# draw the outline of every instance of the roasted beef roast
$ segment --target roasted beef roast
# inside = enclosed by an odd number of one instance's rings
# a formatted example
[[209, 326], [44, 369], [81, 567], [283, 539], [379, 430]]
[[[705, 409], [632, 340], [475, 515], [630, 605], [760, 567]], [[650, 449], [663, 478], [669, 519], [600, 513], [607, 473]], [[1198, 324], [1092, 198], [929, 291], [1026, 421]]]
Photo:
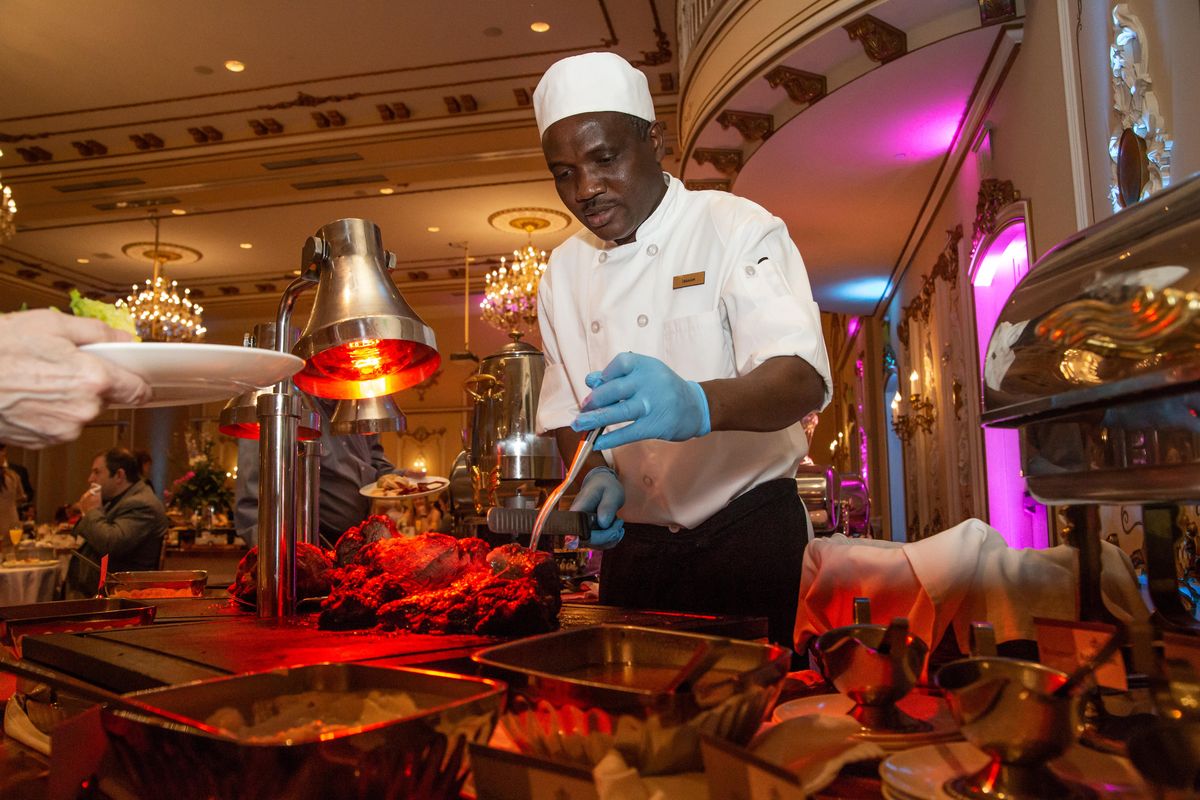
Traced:
[[[330, 591], [330, 573], [334, 566], [331, 556], [325, 551], [311, 544], [301, 542], [297, 544], [296, 581], [297, 599], [327, 596]], [[236, 599], [251, 606], [256, 606], [258, 548], [254, 546], [241, 560], [238, 565], [234, 583], [227, 589]]]
[[505, 545], [489, 551], [488, 544], [477, 538], [456, 539], [445, 534], [427, 533], [405, 538], [376, 538], [370, 519], [357, 528], [352, 542], [338, 543], [339, 562], [344, 551], [348, 557], [330, 573], [332, 588], [319, 619], [320, 627], [339, 629], [379, 626], [418, 632], [520, 635], [554, 630], [561, 605], [558, 571], [551, 554], [530, 551], [517, 545]]

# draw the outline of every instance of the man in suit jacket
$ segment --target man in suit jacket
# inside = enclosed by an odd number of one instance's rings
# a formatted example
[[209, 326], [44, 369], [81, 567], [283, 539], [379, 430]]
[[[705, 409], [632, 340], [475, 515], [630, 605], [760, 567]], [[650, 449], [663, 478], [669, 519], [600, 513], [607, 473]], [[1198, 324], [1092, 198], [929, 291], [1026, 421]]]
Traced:
[[163, 504], [141, 478], [136, 456], [124, 448], [115, 448], [96, 456], [89, 478], [93, 487], [78, 500], [83, 515], [73, 532], [85, 539], [68, 569], [68, 595], [90, 595], [95, 593], [99, 575], [98, 564], [102, 556], [109, 555], [108, 572], [158, 569], [162, 543], [169, 524]]

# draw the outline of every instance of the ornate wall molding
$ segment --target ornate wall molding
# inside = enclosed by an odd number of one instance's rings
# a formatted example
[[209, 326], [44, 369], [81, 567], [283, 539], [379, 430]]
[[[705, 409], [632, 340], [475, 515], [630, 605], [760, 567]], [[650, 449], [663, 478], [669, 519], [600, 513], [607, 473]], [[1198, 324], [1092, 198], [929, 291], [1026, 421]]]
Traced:
[[827, 91], [827, 81], [826, 76], [780, 65], [769, 71], [764, 77], [772, 88], [778, 88], [782, 87], [792, 101], [798, 104], [812, 103], [826, 95]]
[[860, 42], [868, 58], [880, 64], [886, 63], [905, 54], [907, 50], [906, 34], [901, 30], [871, 15], [867, 14], [844, 26], [851, 40], [856, 40]]
[[774, 131], [774, 118], [772, 114], [742, 111], [725, 110], [718, 116], [717, 121], [723, 129], [735, 128], [747, 142], [764, 141], [769, 138]]
[[696, 191], [703, 190], [716, 190], [729, 192], [731, 189], [731, 181], [718, 179], [710, 180], [687, 180], [684, 182], [687, 189]]
[[743, 156], [741, 150], [737, 149], [713, 148], [696, 148], [693, 153], [693, 157], [697, 164], [711, 164], [719, 171], [726, 175], [735, 176], [741, 169]]
[[1144, 143], [1148, 176], [1141, 193], [1143, 198], [1170, 184], [1171, 151], [1174, 143], [1166, 131], [1166, 123], [1159, 110], [1158, 100], [1151, 86], [1148, 63], [1149, 43], [1140, 19], [1131, 13], [1127, 4], [1119, 3], [1112, 8], [1113, 40], [1110, 50], [1115, 118], [1109, 148], [1112, 171], [1109, 194], [1114, 212], [1124, 208], [1118, 183], [1118, 161], [1120, 141], [1125, 130], [1132, 130]]
[[952, 289], [956, 287], [959, 267], [958, 245], [963, 235], [962, 225], [958, 225], [953, 230], [947, 231], [948, 236], [947, 243], [938, 257], [932, 270], [924, 279], [921, 290], [913, 300], [903, 308], [901, 321], [897, 326], [897, 337], [906, 348], [909, 346], [909, 329], [911, 321], [928, 322], [933, 297], [936, 291], [936, 281], [940, 279], [945, 280]]
[[974, 255], [981, 241], [990, 233], [994, 231], [997, 213], [1006, 206], [1020, 199], [1020, 194], [1014, 187], [1012, 181], [1004, 181], [988, 178], [981, 181], [971, 242], [970, 255]]

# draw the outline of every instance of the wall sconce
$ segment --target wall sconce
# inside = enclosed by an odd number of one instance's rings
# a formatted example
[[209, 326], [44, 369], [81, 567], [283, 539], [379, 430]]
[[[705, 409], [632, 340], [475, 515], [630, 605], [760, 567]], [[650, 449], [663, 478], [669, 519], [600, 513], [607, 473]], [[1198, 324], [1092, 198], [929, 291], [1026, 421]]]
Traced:
[[901, 394], [897, 392], [894, 396], [891, 403], [893, 431], [903, 444], [909, 443], [918, 430], [931, 434], [936, 417], [933, 403], [920, 395], [917, 390], [919, 383], [919, 375], [914, 369], [910, 376], [912, 390], [908, 399], [908, 413], [900, 413]]

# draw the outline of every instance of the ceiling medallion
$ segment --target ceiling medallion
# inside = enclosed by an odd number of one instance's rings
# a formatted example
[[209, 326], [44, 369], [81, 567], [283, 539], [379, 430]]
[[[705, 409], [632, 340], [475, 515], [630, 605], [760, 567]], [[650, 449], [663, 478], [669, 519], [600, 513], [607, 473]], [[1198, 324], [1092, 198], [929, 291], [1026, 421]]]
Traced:
[[519, 207], [498, 211], [488, 216], [488, 223], [493, 227], [504, 232], [541, 233], [552, 233], [566, 228], [572, 220], [566, 213], [551, 209], [530, 207]]

